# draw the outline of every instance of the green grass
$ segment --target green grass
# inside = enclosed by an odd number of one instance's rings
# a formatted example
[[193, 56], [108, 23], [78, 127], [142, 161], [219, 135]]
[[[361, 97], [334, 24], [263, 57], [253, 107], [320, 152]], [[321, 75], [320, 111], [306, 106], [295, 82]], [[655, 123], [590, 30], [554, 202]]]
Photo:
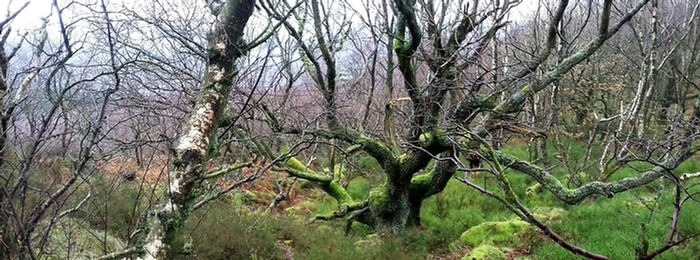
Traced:
[[[462, 257], [472, 248], [458, 242], [463, 232], [487, 221], [513, 220], [516, 216], [497, 201], [455, 180], [451, 180], [443, 192], [425, 200], [421, 212], [421, 227], [408, 230], [398, 237], [375, 237], [369, 227], [355, 222], [350, 236], [342, 236], [344, 221], [340, 220], [308, 224], [313, 214], [323, 214], [337, 209], [337, 202], [320, 192], [311, 192], [304, 207], [310, 209], [283, 216], [251, 211], [244, 205], [247, 201], [238, 199], [233, 195], [197, 211], [188, 222], [178, 241], [179, 246], [185, 246], [182, 259], [285, 259], [285, 247], [293, 252], [295, 259], [424, 259], [432, 257]], [[562, 203], [546, 190], [538, 194], [526, 196], [524, 191], [535, 183], [530, 177], [509, 169], [506, 174], [516, 194], [526, 206], [532, 209], [538, 207], [561, 208], [567, 211], [555, 220], [549, 219], [550, 227], [570, 242], [587, 250], [608, 256], [612, 259], [633, 259], [641, 238], [642, 224], [648, 223], [647, 236], [653, 251], [665, 242], [673, 209], [673, 195], [670, 182], [664, 181], [616, 195], [612, 198], [595, 197], [573, 206]], [[98, 230], [105, 230], [122, 240], [133, 229], [135, 221], [145, 205], [136, 185], [130, 184], [107, 192], [110, 184], [97, 181], [95, 198], [84, 210], [90, 214], [76, 216]], [[574, 255], [541, 234], [523, 237], [522, 244], [497, 245], [511, 248], [509, 257], [526, 255], [532, 259], [577, 259]], [[358, 165], [369, 174], [356, 175], [347, 188], [350, 195], [357, 201], [364, 200], [371, 189], [381, 183], [381, 175], [376, 172], [377, 162], [363, 157]], [[689, 202], [680, 215], [679, 235], [688, 235], [700, 232], [700, 208], [696, 202]], [[658, 259], [694, 259], [700, 250], [700, 240], [696, 239], [662, 254]], [[555, 167], [551, 172], [564, 182], [568, 174], [564, 169], [581, 169], [588, 174], [593, 174], [597, 167], [588, 168], [575, 165], [563, 166], [561, 161], [552, 160]], [[639, 175], [639, 171], [652, 166], [642, 163], [631, 163], [633, 167], [624, 167], [610, 178], [616, 180]], [[469, 178], [475, 183], [492, 191], [501, 191], [495, 179], [486, 172]], [[530, 159], [525, 146], [511, 146], [502, 150], [521, 159]], [[700, 162], [689, 160], [676, 169], [677, 173], [698, 172]], [[565, 141], [567, 151], [572, 155], [585, 155], [584, 147], [574, 141]], [[642, 199], [649, 205], [658, 205], [653, 216], [649, 217], [651, 211], [641, 204]], [[549, 145], [550, 154], [554, 154], [554, 147]], [[661, 199], [651, 204], [656, 196]], [[696, 181], [685, 186], [698, 185]], [[689, 192], [700, 190], [697, 186]], [[581, 163], [574, 160], [568, 163]]]
[[408, 251], [404, 243], [396, 238], [384, 238], [372, 237], [356, 232], [350, 236], [343, 236], [341, 225], [333, 222], [310, 224], [306, 221], [301, 219], [270, 215], [261, 215], [244, 210], [231, 209], [225, 202], [217, 202], [204, 209], [195, 213], [193, 217], [187, 222], [187, 226], [180, 236], [177, 246], [188, 245], [191, 251], [181, 257], [185, 259], [285, 259], [284, 247], [290, 248], [296, 259], [421, 259], [420, 255], [413, 255], [417, 252]]
[[[613, 259], [630, 259], [635, 257], [635, 249], [640, 243], [643, 223], [648, 223], [647, 237], [650, 243], [650, 250], [654, 250], [662, 245], [665, 241], [670, 223], [669, 218], [673, 209], [672, 195], [667, 190], [658, 202], [658, 206], [653, 217], [649, 218], [651, 211], [639, 203], [640, 199], [654, 198], [656, 193], [662, 190], [663, 184], [654, 184], [615, 195], [612, 199], [597, 197], [589, 199], [578, 205], [566, 205], [558, 200], [548, 191], [529, 197], [525, 195], [525, 190], [536, 182], [527, 176], [508, 169], [507, 175], [511, 185], [526, 206], [532, 209], [540, 206], [566, 209], [566, 213], [551, 224], [552, 228], [572, 243], [593, 252], [609, 256]], [[441, 255], [450, 254], [450, 245], [457, 241], [464, 231], [486, 221], [500, 221], [513, 219], [515, 215], [498, 202], [455, 180], [449, 182], [444, 191], [424, 201], [421, 213], [422, 228], [418, 231], [409, 231], [398, 240], [415, 255]], [[569, 161], [557, 160], [550, 161], [556, 166], [552, 171], [564, 184], [569, 173], [565, 169], [581, 169], [586, 182], [594, 177], [598, 167], [586, 167], [582, 165], [582, 159], [585, 155], [585, 148], [582, 144], [572, 140], [563, 140], [565, 150], [568, 154]], [[537, 259], [571, 259], [575, 256], [541, 234], [529, 240], [528, 248], [531, 257]], [[679, 228], [680, 232], [687, 235], [700, 231], [700, 219], [692, 217], [700, 214], [700, 208], [692, 202], [683, 210]], [[700, 247], [700, 242], [694, 240], [663, 254], [659, 259], [691, 259]], [[638, 176], [640, 172], [653, 167], [649, 163], [633, 162], [614, 173], [608, 181]], [[348, 190], [355, 199], [362, 200], [375, 182], [371, 182], [364, 178], [358, 178], [350, 182]], [[483, 173], [477, 177], [472, 177], [473, 182], [492, 191], [500, 191], [492, 176]], [[522, 159], [530, 159], [526, 147], [522, 145], [503, 148], [503, 151]], [[692, 159], [680, 165], [676, 173], [696, 172], [700, 168], [700, 164]], [[319, 203], [318, 213], [325, 213], [338, 207], [331, 200]], [[594, 159], [602, 153], [600, 149], [594, 149], [591, 154]], [[547, 149], [550, 155], [556, 154], [555, 147], [550, 144]], [[362, 229], [363, 235], [372, 231], [366, 229]], [[364, 167], [371, 168], [366, 158]]]

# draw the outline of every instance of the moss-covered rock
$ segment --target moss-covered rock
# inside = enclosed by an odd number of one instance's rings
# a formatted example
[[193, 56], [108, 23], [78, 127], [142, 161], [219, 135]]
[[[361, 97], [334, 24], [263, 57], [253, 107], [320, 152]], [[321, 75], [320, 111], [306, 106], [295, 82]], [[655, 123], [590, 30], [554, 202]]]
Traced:
[[469, 254], [462, 258], [462, 260], [495, 260], [506, 259], [506, 254], [502, 250], [495, 246], [490, 244], [483, 244], [474, 248]]
[[532, 210], [532, 214], [539, 220], [549, 222], [558, 221], [566, 214], [566, 210], [562, 209], [563, 208], [549, 207], [539, 207]]
[[367, 155], [365, 155], [361, 157], [357, 163], [358, 167], [364, 171], [359, 171], [358, 174], [364, 174], [366, 170], [367, 171], [374, 171], [379, 170], [382, 168], [374, 157]]
[[524, 221], [518, 220], [509, 220], [511, 221], [493, 222], [485, 222], [471, 228], [463, 233], [460, 238], [461, 242], [467, 245], [475, 247], [484, 243], [504, 243], [502, 242], [513, 244], [518, 241], [518, 235], [532, 230], [530, 224]]

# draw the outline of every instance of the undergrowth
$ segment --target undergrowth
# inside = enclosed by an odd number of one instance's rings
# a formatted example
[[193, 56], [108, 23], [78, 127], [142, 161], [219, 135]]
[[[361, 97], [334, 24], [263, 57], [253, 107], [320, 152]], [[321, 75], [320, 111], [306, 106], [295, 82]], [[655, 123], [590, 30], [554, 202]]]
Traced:
[[[298, 202], [296, 207], [307, 207], [303, 210], [267, 212], [248, 203], [255, 200], [242, 200], [241, 196], [256, 196], [247, 192], [238, 191], [195, 212], [178, 238], [178, 246], [183, 248], [182, 259], [286, 259], [291, 256], [297, 259], [459, 259], [472, 249], [458, 243], [461, 234], [469, 229], [487, 221], [506, 221], [516, 219], [515, 215], [498, 202], [453, 179], [449, 182], [444, 191], [426, 200], [421, 211], [421, 226], [409, 230], [397, 237], [378, 237], [366, 226], [355, 222], [348, 237], [343, 234], [345, 221], [309, 222], [313, 214], [327, 213], [336, 209], [337, 203], [321, 193], [304, 194], [309, 188], [297, 191], [303, 204]], [[651, 251], [662, 246], [668, 235], [671, 215], [674, 208], [673, 190], [667, 180], [607, 198], [599, 197], [590, 198], [577, 205], [566, 205], [546, 191], [527, 195], [526, 190], [535, 183], [530, 177], [509, 170], [508, 176], [513, 188], [526, 206], [532, 209], [545, 207], [562, 209], [566, 213], [550, 224], [551, 228], [570, 242], [587, 250], [616, 259], [633, 259], [643, 236], [642, 226], [647, 225], [645, 234]], [[85, 220], [94, 229], [105, 231], [124, 241], [128, 241], [129, 235], [136, 228], [139, 217], [149, 204], [149, 190], [136, 182], [123, 184], [117, 188], [106, 180], [97, 180], [93, 182], [94, 199], [72, 218]], [[511, 249], [509, 257], [528, 257], [532, 259], [575, 259], [574, 255], [537, 232], [516, 248]], [[363, 157], [357, 165], [363, 173], [356, 175], [347, 188], [351, 196], [359, 201], [366, 199], [369, 190], [382, 182], [376, 161]], [[682, 237], [700, 232], [700, 208], [695, 201], [691, 201], [682, 210], [677, 234]], [[693, 239], [661, 255], [659, 259], [693, 259], [700, 250], [700, 241]], [[564, 181], [571, 173], [561, 169], [578, 169], [583, 176], [594, 176], [595, 167], [571, 166], [563, 167], [564, 163], [579, 163], [574, 161], [553, 160], [553, 173]], [[499, 191], [498, 185], [488, 172], [468, 177], [475, 183], [489, 190]], [[616, 180], [635, 175], [650, 165], [637, 163], [629, 167], [623, 167], [609, 180]], [[524, 145], [507, 147], [502, 151], [523, 159], [531, 159]], [[696, 160], [690, 160], [676, 169], [677, 173], [697, 172], [700, 166]], [[574, 142], [568, 142], [565, 149], [572, 154], [584, 154], [582, 146]], [[555, 154], [554, 146], [549, 145], [548, 154]], [[688, 183], [689, 187], [700, 186], [696, 183]], [[601, 151], [592, 151], [593, 156], [599, 155]], [[697, 192], [699, 188], [691, 188], [690, 192]]]

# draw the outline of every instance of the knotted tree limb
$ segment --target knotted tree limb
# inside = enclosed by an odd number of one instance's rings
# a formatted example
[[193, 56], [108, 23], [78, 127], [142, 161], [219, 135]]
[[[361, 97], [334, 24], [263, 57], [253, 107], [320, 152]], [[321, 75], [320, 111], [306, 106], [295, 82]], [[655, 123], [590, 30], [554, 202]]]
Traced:
[[291, 157], [277, 164], [285, 171], [288, 172], [291, 176], [310, 181], [316, 184], [327, 194], [335, 199], [338, 204], [338, 210], [326, 214], [315, 216], [312, 222], [318, 220], [331, 220], [344, 217], [350, 214], [348, 222], [356, 221], [365, 222], [367, 220], [358, 218], [355, 213], [357, 211], [367, 209], [367, 201], [356, 202], [338, 180], [335, 179], [331, 176], [320, 174], [310, 169], [300, 161], [293, 157]]
[[348, 205], [355, 204], [355, 202], [344, 187], [336, 180], [331, 176], [321, 174], [317, 173], [310, 169], [296, 158], [292, 157], [281, 163], [282, 169], [289, 173], [291, 176], [314, 182], [319, 185], [322, 190], [335, 199], [339, 205]]
[[310, 131], [305, 131], [294, 129], [287, 130], [286, 133], [291, 134], [306, 134], [314, 136], [319, 136], [328, 139], [337, 139], [354, 145], [347, 150], [354, 152], [360, 149], [364, 151], [378, 161], [383, 167], [387, 164], [394, 164], [397, 156], [397, 153], [391, 149], [389, 145], [381, 141], [360, 133], [353, 129], [346, 127], [337, 126], [330, 129], [326, 129]]
[[535, 165], [499, 151], [494, 151], [494, 158], [501, 164], [531, 177], [541, 184], [546, 189], [553, 193], [559, 199], [569, 204], [577, 204], [589, 197], [595, 195], [599, 195], [611, 197], [618, 193], [648, 184], [662, 177], [666, 174], [672, 174], [669, 169], [674, 169], [691, 156], [692, 152], [688, 149], [683, 149], [678, 154], [667, 159], [658, 166], [644, 172], [640, 176], [625, 178], [618, 181], [607, 183], [596, 181], [585, 184], [583, 186], [573, 189], [566, 188], [558, 179], [545, 170]]

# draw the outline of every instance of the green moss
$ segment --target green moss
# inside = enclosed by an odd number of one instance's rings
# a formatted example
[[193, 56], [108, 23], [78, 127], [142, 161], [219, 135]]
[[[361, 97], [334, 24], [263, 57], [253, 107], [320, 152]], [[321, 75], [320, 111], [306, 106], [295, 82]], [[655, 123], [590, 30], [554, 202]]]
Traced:
[[297, 215], [301, 216], [308, 215], [314, 212], [316, 208], [316, 207], [315, 203], [309, 201], [305, 201], [303, 202], [291, 207], [289, 207], [284, 210], [287, 215]]
[[414, 176], [411, 180], [411, 184], [413, 185], [416, 185], [422, 187], [430, 183], [431, 177], [431, 175], [427, 174], [420, 174], [422, 175], [418, 175]]
[[521, 234], [530, 230], [530, 224], [520, 220], [509, 220], [511, 221], [491, 222], [485, 222], [471, 228], [463, 233], [460, 238], [463, 243], [470, 246], [476, 246], [485, 243], [503, 243], [503, 242], [512, 244], [518, 242], [517, 234]]
[[506, 254], [502, 250], [497, 247], [493, 245], [487, 244], [483, 244], [473, 249], [467, 256], [462, 258], [462, 260], [487, 260], [506, 259]]
[[372, 189], [369, 194], [368, 201], [369, 199], [369, 206], [373, 208], [381, 208], [390, 203], [390, 201], [387, 194], [385, 186], [381, 186]]
[[405, 162], [407, 159], [408, 158], [408, 154], [404, 153], [405, 154], [401, 154], [399, 157], [399, 163], [401, 164], [405, 163]]
[[285, 154], [291, 151], [291, 147], [287, 145], [282, 145], [279, 149], [279, 153], [281, 154]]
[[297, 159], [293, 157], [291, 158], [290, 158], [286, 161], [285, 162], [284, 166], [287, 167], [301, 171], [305, 171], [307, 169], [306, 165]]
[[323, 187], [324, 191], [337, 200], [339, 204], [352, 204], [355, 202], [354, 201], [350, 195], [345, 189], [338, 181], [334, 180], [333, 180], [328, 183], [328, 185]]
[[345, 178], [347, 170], [347, 168], [343, 165], [336, 165], [333, 167], [334, 169], [332, 173], [328, 167], [324, 167], [324, 169], [323, 170], [326, 175], [330, 175], [334, 177], [336, 179], [341, 179]]
[[531, 186], [527, 188], [525, 192], [526, 196], [535, 196], [541, 193], [543, 189], [543, 188], [542, 184], [538, 182]]
[[248, 206], [252, 205], [255, 197], [255, 195], [253, 192], [246, 190], [242, 191], [234, 194], [231, 201], [233, 205], [239, 207]]
[[428, 143], [433, 141], [434, 137], [431, 133], [424, 133], [419, 136], [419, 140], [424, 143]]
[[532, 213], [537, 219], [545, 221], [556, 221], [561, 220], [564, 215], [566, 214], [566, 210], [562, 209], [563, 208], [551, 207], [539, 207], [532, 210]]
[[347, 191], [353, 199], [358, 200], [363, 200], [367, 199], [367, 197], [372, 188], [373, 183], [368, 179], [361, 177], [353, 178], [350, 182], [347, 187]]
[[423, 145], [432, 145], [438, 143], [445, 145], [446, 143], [445, 137], [446, 135], [444, 131], [439, 129], [432, 132], [426, 133], [419, 135], [419, 139]]
[[367, 155], [363, 155], [365, 156], [362, 156], [357, 164], [360, 169], [367, 171], [375, 171], [381, 169], [381, 167], [377, 161], [374, 157]]

